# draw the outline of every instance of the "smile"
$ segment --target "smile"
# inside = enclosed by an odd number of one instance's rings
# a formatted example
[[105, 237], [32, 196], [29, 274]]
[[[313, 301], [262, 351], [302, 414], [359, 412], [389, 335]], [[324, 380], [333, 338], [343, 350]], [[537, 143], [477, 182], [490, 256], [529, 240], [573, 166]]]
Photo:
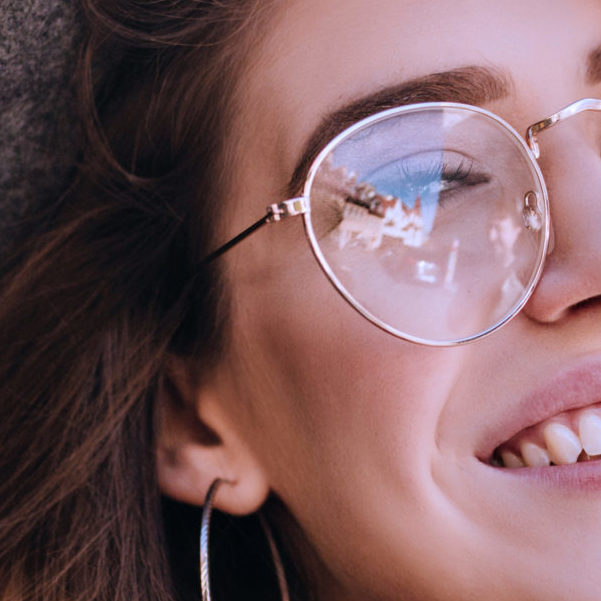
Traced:
[[493, 465], [509, 468], [542, 467], [553, 465], [565, 465], [601, 459], [601, 402], [597, 404], [570, 411], [563, 412], [523, 430], [496, 448], [491, 461]]
[[[519, 471], [525, 474], [541, 468], [546, 472], [565, 471], [554, 466], [571, 466], [575, 464], [589, 464], [591, 469], [601, 463], [601, 425], [601, 356], [582, 358], [571, 365], [559, 370], [549, 370], [553, 375], [545, 377], [541, 372], [541, 377], [529, 391], [525, 391], [515, 405], [506, 400], [497, 405], [497, 410], [479, 434], [479, 439], [476, 445], [476, 457], [485, 464], [511, 472]], [[601, 486], [601, 471], [597, 470], [599, 479]]]

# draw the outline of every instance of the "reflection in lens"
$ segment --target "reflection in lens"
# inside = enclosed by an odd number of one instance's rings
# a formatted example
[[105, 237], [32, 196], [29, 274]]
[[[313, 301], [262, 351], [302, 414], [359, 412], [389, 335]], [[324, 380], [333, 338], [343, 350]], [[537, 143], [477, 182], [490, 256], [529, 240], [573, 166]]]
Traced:
[[524, 148], [512, 132], [484, 113], [457, 107], [440, 107], [405, 111], [374, 122], [337, 142], [323, 157], [310, 185], [311, 212], [309, 226], [317, 239], [321, 256], [345, 295], [371, 317], [412, 338], [443, 342], [469, 338], [505, 319], [522, 300], [541, 263], [545, 227], [533, 227], [532, 210], [533, 200], [546, 198], [537, 173]]

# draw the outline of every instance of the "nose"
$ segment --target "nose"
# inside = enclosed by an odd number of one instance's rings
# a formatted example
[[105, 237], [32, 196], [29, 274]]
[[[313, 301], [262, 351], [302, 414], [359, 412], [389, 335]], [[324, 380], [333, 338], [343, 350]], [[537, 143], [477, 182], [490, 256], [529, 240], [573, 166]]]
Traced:
[[541, 279], [524, 309], [524, 313], [531, 319], [544, 323], [557, 322], [573, 312], [595, 303], [601, 307], [601, 232], [601, 159], [598, 146], [582, 130], [558, 132], [544, 152], [540, 163], [548, 188], [554, 244], [546, 260]]

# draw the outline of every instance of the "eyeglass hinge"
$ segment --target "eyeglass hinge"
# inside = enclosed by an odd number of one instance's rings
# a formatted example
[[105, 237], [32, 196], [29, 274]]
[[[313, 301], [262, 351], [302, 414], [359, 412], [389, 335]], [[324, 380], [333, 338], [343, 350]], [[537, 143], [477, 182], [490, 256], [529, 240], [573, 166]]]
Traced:
[[296, 197], [298, 198], [289, 199], [282, 202], [272, 204], [267, 207], [268, 218], [267, 219], [268, 222], [276, 222], [290, 216], [294, 216], [306, 213], [309, 211], [309, 203], [307, 197]]
[[540, 151], [536, 137], [538, 133], [560, 122], [581, 112], [590, 110], [597, 111], [601, 110], [601, 100], [594, 98], [583, 98], [572, 103], [566, 106], [556, 113], [545, 119], [530, 126], [527, 131], [527, 138], [528, 144], [536, 159], [540, 158]]
[[528, 144], [536, 159], [540, 159], [540, 150], [537, 139], [537, 134], [545, 129], [554, 125], [560, 120], [559, 114], [555, 114], [550, 117], [536, 123], [529, 127], [527, 133], [527, 138]]

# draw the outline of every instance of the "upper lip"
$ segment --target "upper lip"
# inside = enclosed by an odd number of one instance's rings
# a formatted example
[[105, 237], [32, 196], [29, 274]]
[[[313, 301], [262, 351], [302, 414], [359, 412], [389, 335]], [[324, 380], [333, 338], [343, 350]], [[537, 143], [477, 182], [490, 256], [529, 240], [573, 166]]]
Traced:
[[522, 395], [512, 411], [491, 423], [484, 433], [476, 453], [477, 457], [483, 461], [489, 462], [495, 449], [524, 429], [568, 410], [581, 408], [601, 401], [601, 357], [565, 368], [543, 383]]

